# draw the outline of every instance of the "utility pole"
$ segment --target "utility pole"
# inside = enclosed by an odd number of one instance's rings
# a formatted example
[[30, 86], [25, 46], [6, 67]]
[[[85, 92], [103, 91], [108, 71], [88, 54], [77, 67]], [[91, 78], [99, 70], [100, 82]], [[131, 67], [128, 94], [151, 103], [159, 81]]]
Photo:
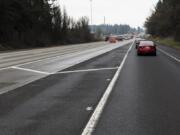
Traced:
[[106, 19], [104, 15], [104, 36], [106, 33]]
[[93, 12], [92, 9], [93, 11], [92, 6], [92, 2], [94, 1], [90, 0], [90, 7], [91, 19], [91, 30], [93, 33]]
[[104, 15], [104, 26], [106, 23], [106, 19]]

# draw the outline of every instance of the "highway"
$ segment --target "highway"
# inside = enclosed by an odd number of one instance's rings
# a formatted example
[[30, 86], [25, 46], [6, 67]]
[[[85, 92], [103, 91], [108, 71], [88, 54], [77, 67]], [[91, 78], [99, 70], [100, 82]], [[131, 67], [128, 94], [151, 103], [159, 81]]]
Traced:
[[113, 44], [101, 42], [79, 45], [65, 46], [41, 49], [2, 53], [0, 55], [0, 134], [5, 135], [176, 135], [180, 134], [180, 105], [180, 50], [173, 49], [169, 47], [158, 45], [158, 49], [157, 56], [137, 56], [134, 43], [134, 39]]
[[4, 93], [24, 85], [39, 79], [47, 76], [48, 75], [53, 74], [57, 72], [87, 60], [99, 55], [117, 48], [118, 47], [122, 45], [125, 45], [132, 41], [125, 41], [125, 42], [118, 44], [114, 46], [107, 44], [109, 43], [104, 42], [90, 43], [88, 44], [72, 45], [56, 47], [41, 49], [28, 50], [13, 52], [1, 53], [0, 56], [0, 94]]

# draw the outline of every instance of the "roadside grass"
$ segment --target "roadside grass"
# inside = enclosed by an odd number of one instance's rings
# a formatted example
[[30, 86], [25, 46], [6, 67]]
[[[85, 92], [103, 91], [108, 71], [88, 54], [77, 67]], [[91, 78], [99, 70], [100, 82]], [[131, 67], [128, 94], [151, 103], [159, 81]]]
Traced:
[[180, 49], [180, 42], [174, 40], [170, 38], [150, 38], [150, 39], [163, 45], [169, 46], [177, 49]]

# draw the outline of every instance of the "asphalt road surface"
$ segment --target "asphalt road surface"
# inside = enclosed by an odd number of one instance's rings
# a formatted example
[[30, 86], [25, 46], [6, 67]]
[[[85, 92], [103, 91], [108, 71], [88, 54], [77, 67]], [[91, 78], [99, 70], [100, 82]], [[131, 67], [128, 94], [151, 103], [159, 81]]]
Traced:
[[[152, 56], [136, 56], [136, 51], [130, 40], [122, 43], [112, 44], [105, 44], [99, 43], [99, 51], [97, 51], [97, 46], [90, 48], [86, 50], [82, 49], [78, 50], [78, 55], [70, 52], [63, 61], [62, 57], [51, 57], [47, 59], [42, 58], [39, 62], [36, 57], [37, 63], [31, 60], [23, 65], [17, 65], [22, 62], [20, 61], [14, 65], [10, 62], [8, 66], [2, 67], [0, 74], [3, 75], [2, 80], [13, 73], [13, 77], [6, 79], [7, 84], [9, 79], [13, 83], [17, 77], [20, 80], [26, 80], [27, 76], [34, 76], [38, 74], [38, 78], [33, 77], [32, 81], [22, 85], [14, 85], [11, 90], [3, 91], [0, 97], [0, 134], [5, 135], [81, 135], [91, 121], [92, 116], [95, 114], [95, 120], [91, 126], [93, 132], [87, 132], [87, 135], [93, 134], [94, 135], [180, 135], [180, 105], [180, 64], [179, 60], [180, 56], [180, 51], [172, 49], [168, 47], [159, 46], [158, 52], [156, 57]], [[104, 105], [99, 104], [102, 100], [109, 87], [112, 89], [108, 96], [107, 100]], [[110, 86], [119, 70], [119, 73], [113, 87]], [[103, 109], [101, 113], [95, 113], [99, 109]], [[26, 75], [17, 75], [22, 73]], [[83, 59], [83, 61], [78, 60]]]

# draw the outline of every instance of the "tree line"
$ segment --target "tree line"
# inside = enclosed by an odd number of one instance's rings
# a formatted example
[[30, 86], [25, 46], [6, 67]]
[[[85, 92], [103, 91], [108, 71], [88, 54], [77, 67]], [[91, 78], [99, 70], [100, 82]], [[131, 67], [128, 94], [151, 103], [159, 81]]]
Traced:
[[176, 41], [180, 41], [180, 14], [179, 16], [180, 10], [180, 1], [178, 0], [159, 0], [159, 1], [156, 6], [150, 17], [148, 17], [145, 23], [145, 27], [147, 28], [147, 33], [151, 34], [152, 36], [156, 36], [165, 38], [169, 37], [175, 39]]
[[83, 17], [76, 21], [73, 18], [69, 17], [65, 9], [62, 10], [57, 4], [55, 4], [56, 0], [0, 0], [0, 44], [5, 46], [9, 46], [12, 48], [26, 48], [37, 47], [48, 46], [56, 44], [63, 44], [78, 43], [89, 42], [94, 40], [89, 28], [89, 21], [87, 17]]
[[118, 35], [130, 33], [136, 32], [139, 33], [144, 31], [143, 29], [139, 27], [137, 28], [133, 28], [126, 24], [122, 25], [124, 24], [107, 25], [109, 24], [105, 25], [104, 24], [102, 25], [95, 25], [91, 27], [94, 28], [95, 32], [101, 31], [102, 33], [106, 35], [113, 34], [118, 34]]

